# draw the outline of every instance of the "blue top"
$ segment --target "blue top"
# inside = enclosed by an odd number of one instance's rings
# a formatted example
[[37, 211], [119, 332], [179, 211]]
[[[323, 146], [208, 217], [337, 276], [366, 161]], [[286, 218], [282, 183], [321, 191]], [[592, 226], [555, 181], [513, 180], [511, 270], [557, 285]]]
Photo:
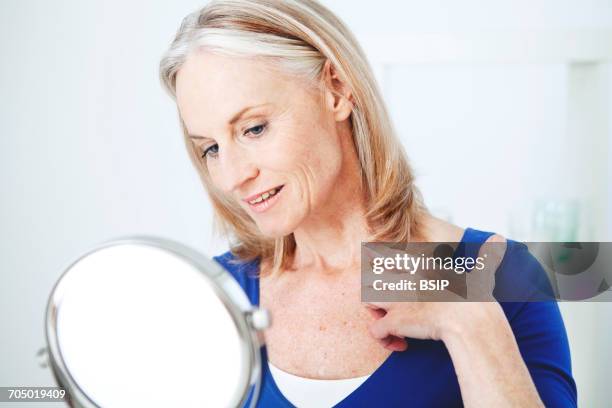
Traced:
[[[458, 381], [450, 357], [443, 341], [409, 339], [410, 348], [402, 352], [393, 352], [367, 380], [334, 407], [336, 408], [381, 406], [390, 407], [463, 407]], [[575, 407], [577, 403], [577, 389], [571, 373], [570, 355], [567, 336], [557, 303], [553, 301], [540, 302], [514, 302], [500, 303], [513, 331], [521, 353], [545, 407]], [[236, 259], [229, 251], [213, 258], [227, 269], [241, 285], [253, 305], [259, 305], [259, 281], [256, 275], [259, 269], [259, 259], [250, 262], [236, 263]], [[280, 392], [268, 368], [265, 345], [261, 350], [263, 375], [258, 406], [268, 408], [293, 406]], [[497, 275], [504, 268], [519, 270], [542, 268], [524, 244], [508, 239], [507, 250]], [[480, 247], [493, 233], [467, 228], [456, 251], [459, 256], [470, 256], [476, 258]]]

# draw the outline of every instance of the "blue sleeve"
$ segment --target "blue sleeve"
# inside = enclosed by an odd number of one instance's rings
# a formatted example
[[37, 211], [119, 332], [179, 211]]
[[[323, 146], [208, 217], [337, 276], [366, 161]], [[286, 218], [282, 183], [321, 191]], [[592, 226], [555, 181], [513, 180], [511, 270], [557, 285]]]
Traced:
[[577, 407], [577, 394], [576, 385], [571, 372], [571, 360], [568, 340], [562, 318], [556, 302], [532, 302], [524, 304], [511, 323], [520, 351], [541, 398], [546, 407]]
[[240, 285], [250, 300], [251, 304], [256, 305], [259, 303], [259, 288], [257, 276], [259, 266], [258, 259], [250, 262], [242, 262], [229, 251], [212, 258], [227, 270]]
[[[514, 334], [522, 356], [543, 402], [546, 407], [577, 407], [577, 391], [575, 382], [572, 376], [569, 344], [563, 320], [557, 303], [553, 300], [546, 301], [520, 302], [502, 304]], [[542, 267], [524, 244], [514, 243], [511, 250], [512, 264], [511, 272], [544, 275], [545, 273]], [[519, 271], [518, 265], [530, 270]]]

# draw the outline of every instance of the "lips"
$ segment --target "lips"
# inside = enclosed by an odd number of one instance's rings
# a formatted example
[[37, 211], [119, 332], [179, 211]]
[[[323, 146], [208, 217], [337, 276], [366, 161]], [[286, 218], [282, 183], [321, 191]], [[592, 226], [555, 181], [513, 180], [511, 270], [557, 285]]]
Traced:
[[282, 199], [282, 194], [283, 186], [281, 186], [271, 190], [272, 194], [270, 194], [270, 189], [262, 194], [264, 195], [255, 196], [256, 198], [248, 202], [249, 209], [255, 213], [262, 213], [268, 211], [272, 207], [280, 200]]
[[278, 185], [280, 186], [273, 187], [269, 189], [265, 190], [242, 199], [242, 200], [248, 204], [251, 204], [252, 201], [258, 198], [264, 194], [276, 190], [276, 194], [285, 186], [283, 185]]

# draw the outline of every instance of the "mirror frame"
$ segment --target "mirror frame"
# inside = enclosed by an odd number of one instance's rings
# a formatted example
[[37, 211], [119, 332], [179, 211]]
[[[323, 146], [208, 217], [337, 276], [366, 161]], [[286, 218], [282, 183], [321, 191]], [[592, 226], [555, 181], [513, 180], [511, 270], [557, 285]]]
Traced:
[[125, 244], [150, 246], [170, 252], [198, 270], [209, 283], [232, 317], [240, 337], [241, 347], [248, 360], [246, 364], [250, 368], [249, 373], [243, 372], [241, 382], [245, 384], [238, 406], [243, 406], [253, 390], [250, 406], [254, 407], [257, 402], [261, 385], [262, 365], [260, 352], [263, 341], [259, 332], [270, 325], [270, 319], [266, 311], [253, 306], [237, 281], [220, 264], [189, 247], [169, 239], [151, 236], [130, 236], [106, 241], [89, 250], [68, 265], [55, 284], [49, 297], [46, 310], [45, 330], [49, 359], [49, 365], [58, 385], [66, 390], [66, 400], [73, 408], [101, 408], [88, 397], [71, 375], [63, 360], [57, 335], [57, 315], [61, 304], [66, 278], [74, 266], [86, 257], [106, 248]]

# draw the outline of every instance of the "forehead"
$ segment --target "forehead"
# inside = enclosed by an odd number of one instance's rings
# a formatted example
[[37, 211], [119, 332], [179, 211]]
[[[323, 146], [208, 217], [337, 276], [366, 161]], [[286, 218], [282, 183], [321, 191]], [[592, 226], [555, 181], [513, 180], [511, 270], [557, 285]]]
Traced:
[[176, 96], [179, 110], [186, 124], [198, 127], [198, 118], [205, 118], [208, 123], [222, 121], [232, 116], [235, 112], [248, 106], [270, 103], [281, 104], [287, 102], [287, 98], [291, 96], [291, 90], [295, 91], [295, 81], [277, 71], [268, 63], [250, 58], [225, 56], [203, 51], [196, 51], [189, 55], [177, 74], [176, 83]]

